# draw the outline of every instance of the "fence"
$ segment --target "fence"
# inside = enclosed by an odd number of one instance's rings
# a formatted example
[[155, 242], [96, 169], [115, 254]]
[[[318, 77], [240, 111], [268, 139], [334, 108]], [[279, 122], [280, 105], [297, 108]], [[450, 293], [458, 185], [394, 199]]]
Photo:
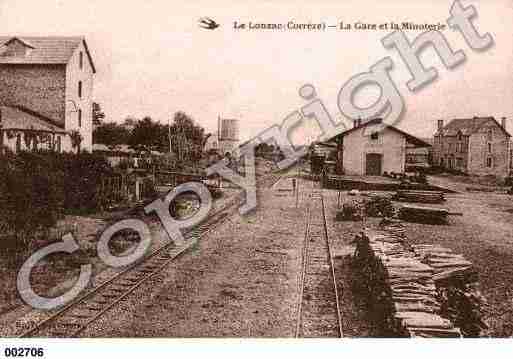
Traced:
[[132, 202], [150, 198], [155, 195], [155, 178], [151, 175], [141, 176], [135, 173], [128, 174], [118, 174], [111, 176], [102, 177], [100, 186], [97, 193], [99, 208], [106, 208], [125, 201]]

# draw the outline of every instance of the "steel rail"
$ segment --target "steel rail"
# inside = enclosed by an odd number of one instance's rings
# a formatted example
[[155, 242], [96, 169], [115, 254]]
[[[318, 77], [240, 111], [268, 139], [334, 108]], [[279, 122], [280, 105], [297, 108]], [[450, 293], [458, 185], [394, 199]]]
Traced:
[[334, 262], [328, 233], [327, 228], [328, 228], [326, 214], [324, 198], [324, 194], [322, 193], [321, 197], [323, 217], [325, 235], [326, 239], [329, 257], [330, 266], [335, 294], [336, 302], [337, 315], [338, 319], [339, 337], [342, 338], [344, 337], [342, 326], [342, 318], [338, 291], [338, 287], [336, 279]]
[[310, 232], [312, 220], [312, 211], [311, 204], [314, 197], [314, 193], [320, 196], [322, 221], [322, 231], [325, 242], [327, 259], [329, 267], [329, 275], [331, 278], [331, 286], [334, 292], [335, 303], [328, 303], [335, 306], [336, 316], [337, 337], [343, 338], [342, 322], [338, 291], [338, 287], [336, 281], [335, 270], [331, 246], [327, 229], [327, 223], [324, 196], [322, 189], [317, 193], [315, 193], [315, 185], [313, 182], [309, 196], [312, 200], [308, 201], [308, 204], [306, 208], [306, 218], [305, 233], [302, 252], [302, 261], [299, 288], [299, 294], [297, 307], [295, 337], [297, 338], [302, 337], [302, 333], [304, 321], [303, 314], [303, 307], [305, 287], [309, 260], [310, 244]]
[[[243, 193], [238, 193], [228, 200], [218, 209], [195, 227], [188, 230], [185, 236], [188, 240], [194, 235], [194, 231], [199, 227], [204, 226], [217, 216], [225, 212], [227, 213], [215, 221], [211, 227], [204, 230], [200, 233], [197, 240], [190, 240], [187, 244], [175, 249], [173, 240], [164, 244], [148, 255], [141, 260], [131, 265], [100, 284], [79, 298], [67, 304], [49, 317], [41, 321], [18, 336], [20, 338], [32, 337], [45, 329], [51, 328], [51, 324], [79, 305], [85, 303], [85, 301], [97, 295], [111, 284], [115, 284], [117, 280], [132, 272], [136, 274], [138, 269], [142, 270], [138, 273], [144, 273], [144, 264], [148, 263], [159, 255], [170, 249], [176, 253], [170, 255], [155, 269], [138, 281], [117, 296], [115, 300], [108, 304], [97, 313], [92, 315], [84, 324], [70, 324], [79, 327], [69, 335], [64, 337], [72, 337], [81, 333], [89, 326], [117, 304], [136, 290], [141, 285], [163, 270], [168, 265], [179, 257], [196, 244], [199, 239], [217, 228], [226, 221], [242, 201]], [[262, 177], [260, 182], [265, 183], [269, 180], [271, 185], [281, 178], [280, 174], [273, 173]]]

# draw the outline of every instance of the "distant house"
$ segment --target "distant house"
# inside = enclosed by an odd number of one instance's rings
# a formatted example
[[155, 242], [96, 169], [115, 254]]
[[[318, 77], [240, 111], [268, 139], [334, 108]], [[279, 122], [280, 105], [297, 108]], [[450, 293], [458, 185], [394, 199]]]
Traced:
[[316, 142], [311, 145], [309, 149], [309, 153], [311, 169], [311, 174], [320, 174], [323, 170], [327, 170], [329, 172], [337, 172], [335, 166], [331, 165], [336, 165], [337, 151], [337, 143], [333, 140], [329, 141], [323, 142]]
[[127, 144], [121, 144], [111, 148], [104, 144], [95, 143], [93, 146], [93, 153], [101, 155], [105, 157], [113, 167], [118, 166], [123, 161], [128, 161], [132, 167], [136, 168], [140, 167], [140, 164], [143, 159], [147, 162], [152, 162], [156, 157], [161, 158], [165, 157], [168, 161], [177, 157], [172, 153], [164, 153], [157, 151], [151, 151], [150, 156], [145, 152], [144, 154], [133, 149]]
[[215, 132], [214, 134], [207, 138], [207, 139], [205, 142], [204, 149], [202, 149], [206, 152], [212, 151], [216, 151], [219, 152], [219, 143], [218, 132]]
[[[406, 147], [406, 171], [412, 171], [430, 167], [432, 160], [432, 147], [417, 147], [411, 144]], [[422, 140], [432, 145], [432, 139], [423, 139]]]
[[47, 148], [61, 151], [92, 150], [92, 106], [93, 78], [96, 70], [85, 39], [81, 37], [0, 37], [0, 82], [1, 128], [0, 145], [5, 145], [14, 151], [22, 149], [39, 149], [43, 142]]
[[505, 130], [506, 122], [504, 117], [500, 125], [493, 117], [474, 117], [463, 119], [454, 119], [444, 126], [443, 120], [438, 120], [438, 129], [434, 135], [433, 158], [434, 164], [443, 168], [461, 171], [468, 174], [483, 175], [491, 174], [503, 177], [508, 176], [510, 169], [510, 134]]
[[353, 128], [345, 131], [335, 137], [335, 142], [338, 142], [337, 157], [337, 169], [342, 169], [345, 174], [352, 175], [381, 175], [385, 172], [404, 173], [406, 166], [406, 154], [408, 148], [429, 148], [431, 145], [425, 141], [401, 130], [395, 127], [384, 124], [382, 119], [373, 119], [363, 123], [359, 120], [354, 122]]
[[136, 151], [132, 149], [127, 145], [120, 145], [112, 149], [107, 146], [103, 144], [99, 144], [95, 143], [93, 146], [93, 153], [99, 154], [105, 157], [109, 162], [113, 166], [117, 166], [120, 162], [124, 160], [129, 161], [133, 163], [133, 167], [137, 167], [141, 157]]

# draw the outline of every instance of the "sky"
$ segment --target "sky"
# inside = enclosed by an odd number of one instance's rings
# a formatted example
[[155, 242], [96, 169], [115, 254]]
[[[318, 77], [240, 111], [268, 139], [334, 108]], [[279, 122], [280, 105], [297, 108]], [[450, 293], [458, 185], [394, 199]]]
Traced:
[[[342, 118], [337, 106], [337, 96], [344, 83], [354, 75], [368, 71], [371, 66], [388, 55], [395, 62], [391, 75], [405, 102], [406, 112], [398, 127], [420, 137], [432, 137], [438, 118], [448, 120], [459, 117], [486, 116], [505, 117], [509, 119], [508, 129], [513, 130], [513, 2], [506, 0], [462, 1], [463, 6], [474, 5], [478, 13], [474, 23], [481, 34], [489, 32], [494, 40], [494, 46], [483, 52], [474, 52], [468, 47], [461, 34], [450, 29], [443, 31], [453, 50], [462, 49], [466, 55], [466, 62], [452, 70], [446, 70], [431, 48], [424, 51], [421, 58], [426, 66], [436, 66], [439, 78], [414, 94], [404, 85], [411, 77], [396, 51], [383, 48], [381, 39], [392, 31], [257, 31], [235, 30], [232, 22], [275, 23], [299, 22], [352, 23], [374, 23], [411, 21], [417, 23], [446, 23], [452, 1], [442, 0], [335, 1], [327, 0], [315, 1], [287, 0], [277, 1], [237, 0], [199, 1], [149, 0], [141, 1], [95, 0], [0, 0], [1, 35], [48, 35], [85, 36], [96, 66], [94, 98], [104, 109], [107, 121], [121, 122], [128, 116], [139, 118], [147, 116], [166, 124], [176, 111], [184, 111], [210, 132], [217, 130], [217, 116], [240, 119], [240, 140], [249, 139], [274, 124], [280, 124], [289, 114], [307, 104], [298, 94], [299, 87], [311, 83], [334, 119]], [[304, 125], [293, 134], [294, 143], [306, 143], [316, 135], [316, 126]], [[376, 88], [363, 89], [355, 101], [361, 106], [371, 105], [377, 98]], [[199, 28], [197, 19], [207, 15], [222, 26], [212, 31]], [[412, 40], [422, 31], [410, 31], [405, 34]]]

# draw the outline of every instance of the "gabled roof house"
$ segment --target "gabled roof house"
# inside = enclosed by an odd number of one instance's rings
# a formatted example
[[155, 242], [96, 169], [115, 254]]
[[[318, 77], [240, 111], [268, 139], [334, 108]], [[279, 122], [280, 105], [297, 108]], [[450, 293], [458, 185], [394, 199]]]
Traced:
[[94, 62], [85, 39], [81, 37], [0, 36], [0, 145], [6, 146], [15, 151], [23, 149], [50, 149], [64, 151], [92, 150], [92, 108], [93, 82], [96, 69]]

